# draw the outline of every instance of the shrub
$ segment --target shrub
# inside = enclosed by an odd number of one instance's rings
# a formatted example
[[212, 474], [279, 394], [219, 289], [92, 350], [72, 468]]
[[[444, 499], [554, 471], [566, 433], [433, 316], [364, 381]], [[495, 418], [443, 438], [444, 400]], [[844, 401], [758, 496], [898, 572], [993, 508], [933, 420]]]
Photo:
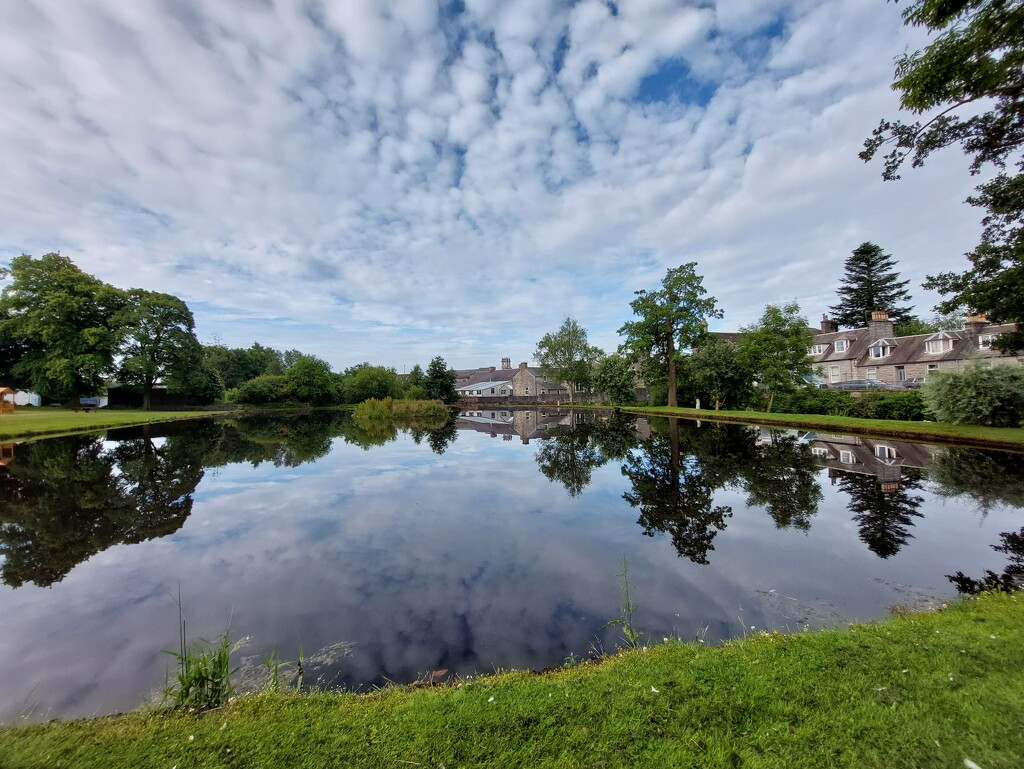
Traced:
[[928, 417], [928, 410], [920, 391], [912, 390], [905, 392], [866, 391], [856, 400], [852, 416], [873, 419], [887, 419], [909, 421], [921, 421]]
[[925, 401], [938, 420], [947, 422], [1006, 427], [1014, 427], [1024, 425], [1024, 370], [1017, 366], [1002, 365], [986, 368], [980, 365], [972, 365], [962, 373], [932, 373], [921, 392]]
[[404, 399], [413, 401], [424, 400], [426, 397], [426, 393], [423, 387], [419, 385], [408, 385], [405, 389], [403, 396]]
[[262, 375], [244, 383], [237, 389], [236, 402], [246, 404], [260, 404], [282, 402], [288, 399], [288, 379], [282, 375]]
[[848, 416], [853, 413], [855, 406], [854, 398], [848, 393], [825, 389], [811, 388], [804, 388], [791, 393], [781, 393], [776, 396], [775, 407], [776, 412], [802, 414], [817, 414], [837, 416]]

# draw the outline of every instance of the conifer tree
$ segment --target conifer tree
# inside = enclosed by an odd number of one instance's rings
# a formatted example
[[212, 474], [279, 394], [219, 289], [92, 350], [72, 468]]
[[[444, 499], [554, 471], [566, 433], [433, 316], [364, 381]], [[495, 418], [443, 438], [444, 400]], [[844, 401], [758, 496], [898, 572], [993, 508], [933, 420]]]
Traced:
[[910, 281], [900, 281], [898, 272], [894, 269], [895, 261], [876, 244], [864, 241], [845, 261], [843, 282], [837, 291], [840, 303], [829, 308], [833, 319], [840, 327], [856, 328], [865, 325], [872, 311], [885, 310], [893, 321], [898, 322], [911, 318], [912, 306], [898, 306], [898, 302], [911, 300], [906, 287]]

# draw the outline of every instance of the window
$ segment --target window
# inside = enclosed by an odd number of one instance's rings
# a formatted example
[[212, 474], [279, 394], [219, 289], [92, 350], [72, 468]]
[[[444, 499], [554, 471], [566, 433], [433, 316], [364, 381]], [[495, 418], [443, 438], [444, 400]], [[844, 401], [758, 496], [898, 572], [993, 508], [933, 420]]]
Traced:
[[984, 349], [990, 349], [997, 335], [993, 334], [981, 334], [978, 339], [979, 344], [979, 348]]
[[852, 452], [848, 450], [840, 450], [840, 461], [845, 464], [854, 464], [856, 461]]
[[827, 344], [815, 344], [810, 347], [809, 352], [810, 355], [820, 355], [825, 353], [828, 349], [829, 345]]
[[829, 369], [829, 379], [831, 383], [835, 383], [840, 381], [840, 367], [837, 365], [832, 365]]
[[866, 371], [866, 380], [874, 381], [878, 379], [878, 372], [877, 368], [868, 368]]
[[939, 369], [938, 364], [928, 364], [927, 370], [929, 374], [930, 373]]
[[836, 352], [846, 352], [849, 347], [849, 340], [845, 339], [840, 339], [835, 341], [834, 346]]
[[812, 447], [811, 450], [812, 455], [821, 458], [826, 459], [830, 459], [831, 455], [830, 451], [826, 448], [820, 447]]
[[873, 359], [881, 358], [889, 355], [892, 349], [888, 344], [880, 343], [869, 348], [869, 357]]
[[490, 393], [493, 394], [495, 393], [495, 388], [491, 387], [493, 388], [490, 388]]
[[925, 347], [925, 354], [935, 354], [948, 351], [952, 348], [952, 340], [945, 339], [926, 340]]
[[876, 445], [874, 451], [874, 453], [877, 458], [885, 460], [893, 460], [897, 458], [897, 454], [894, 448], [886, 445]]
[[499, 394], [504, 395], [508, 394], [506, 388], [501, 388]]
[[901, 382], [906, 382], [906, 370], [904, 366], [895, 366], [896, 381]]

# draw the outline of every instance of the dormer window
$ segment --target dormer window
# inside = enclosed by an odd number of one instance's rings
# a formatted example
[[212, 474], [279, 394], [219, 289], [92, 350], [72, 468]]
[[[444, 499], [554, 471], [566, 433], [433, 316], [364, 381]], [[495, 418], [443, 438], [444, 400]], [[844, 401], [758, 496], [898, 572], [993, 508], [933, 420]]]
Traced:
[[834, 348], [836, 352], [846, 352], [849, 347], [849, 339], [839, 339], [834, 342]]
[[884, 445], [877, 445], [874, 449], [874, 454], [878, 459], [887, 460], [894, 460], [898, 457], [896, 450], [892, 447]]
[[891, 354], [893, 347], [887, 340], [882, 340], [875, 343], [869, 348], [869, 357], [873, 359], [877, 359], [885, 357]]
[[960, 339], [960, 334], [950, 331], [940, 331], [926, 338], [924, 350], [925, 354], [938, 354], [952, 351], [956, 341]]
[[979, 349], [991, 349], [993, 343], [998, 336], [995, 334], [981, 334], [978, 338]]
[[809, 352], [810, 355], [821, 355], [828, 351], [829, 344], [815, 344], [810, 347]]

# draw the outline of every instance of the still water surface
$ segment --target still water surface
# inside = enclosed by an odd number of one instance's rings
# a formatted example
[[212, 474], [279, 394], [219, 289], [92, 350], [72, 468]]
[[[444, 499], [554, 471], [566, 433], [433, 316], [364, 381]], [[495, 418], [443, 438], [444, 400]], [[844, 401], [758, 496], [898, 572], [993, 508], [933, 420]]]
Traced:
[[172, 659], [160, 650], [176, 648], [179, 590], [190, 637], [250, 637], [243, 653], [255, 667], [274, 646], [285, 660], [297, 656], [300, 645], [308, 662], [306, 681], [330, 688], [362, 689], [388, 681], [409, 682], [438, 670], [465, 676], [500, 668], [542, 668], [585, 657], [592, 648], [613, 649], [621, 632], [604, 626], [621, 612], [618, 572], [627, 559], [639, 628], [656, 640], [670, 635], [714, 641], [762, 629], [796, 630], [883, 616], [891, 605], [934, 606], [956, 593], [946, 574], [1002, 570], [1007, 556], [993, 550], [1002, 533], [1024, 527], [1023, 455], [726, 425], [549, 410], [507, 411], [466, 412], [440, 430], [364, 432], [343, 413], [179, 423], [19, 444], [0, 477], [0, 722], [85, 716], [135, 708], [161, 690]]

